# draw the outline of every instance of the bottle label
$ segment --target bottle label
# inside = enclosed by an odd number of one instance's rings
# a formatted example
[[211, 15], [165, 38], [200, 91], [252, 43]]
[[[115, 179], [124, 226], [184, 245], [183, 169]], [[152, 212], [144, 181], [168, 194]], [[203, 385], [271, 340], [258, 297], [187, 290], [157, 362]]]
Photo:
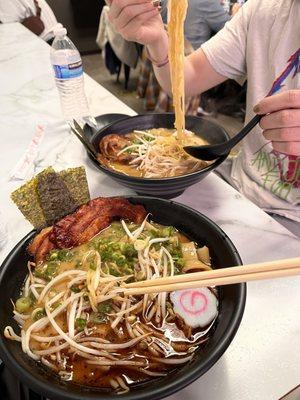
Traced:
[[65, 65], [53, 65], [54, 73], [55, 73], [55, 77], [59, 79], [69, 79], [79, 77], [83, 74], [82, 61], [77, 62]]

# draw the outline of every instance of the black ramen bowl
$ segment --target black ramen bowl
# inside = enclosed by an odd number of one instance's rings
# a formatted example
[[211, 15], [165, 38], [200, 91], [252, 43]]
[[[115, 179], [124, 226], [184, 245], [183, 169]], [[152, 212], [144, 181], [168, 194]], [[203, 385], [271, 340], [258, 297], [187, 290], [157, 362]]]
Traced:
[[[18, 332], [18, 327], [12, 317], [12, 306], [10, 298], [14, 300], [19, 297], [20, 289], [27, 273], [26, 263], [30, 259], [25, 249], [35, 234], [34, 230], [21, 240], [11, 252], [3, 263], [0, 275], [0, 356], [9, 369], [28, 387], [38, 393], [52, 400], [90, 400], [94, 399], [107, 400], [154, 400], [162, 398], [180, 390], [198, 378], [214, 365], [226, 350], [233, 338], [239, 326], [243, 314], [246, 297], [246, 284], [240, 284], [224, 286], [219, 288], [219, 314], [210, 338], [196, 353], [194, 359], [188, 363], [176, 369], [166, 376], [149, 380], [132, 386], [129, 393], [122, 395], [117, 395], [108, 389], [88, 387], [70, 382], [63, 382], [55, 375], [40, 364], [34, 361], [22, 352], [20, 343], [5, 339], [3, 333], [5, 326], [10, 325]], [[142, 204], [151, 215], [153, 220], [161, 224], [172, 225], [200, 245], [207, 245], [211, 251], [213, 268], [227, 267], [241, 264], [241, 260], [237, 251], [231, 241], [219, 227], [205, 216], [192, 209], [177, 203], [166, 200], [148, 197], [127, 197], [133, 204]]]
[[[188, 187], [200, 181], [224, 161], [228, 155], [220, 157], [207, 167], [198, 171], [187, 174], [169, 178], [145, 178], [129, 176], [99, 164], [91, 158], [96, 167], [119, 183], [133, 190], [139, 194], [156, 196], [167, 198], [173, 198], [179, 195]], [[161, 114], [147, 114], [124, 118], [116, 122], [111, 123], [90, 136], [90, 140], [99, 152], [99, 144], [102, 138], [110, 134], [126, 134], [138, 130], [145, 130], [153, 128], [166, 128], [170, 129], [174, 128], [174, 114], [167, 113]], [[203, 118], [194, 116], [186, 116], [186, 129], [191, 131], [211, 144], [216, 144], [228, 141], [229, 137], [225, 130], [220, 126]]]

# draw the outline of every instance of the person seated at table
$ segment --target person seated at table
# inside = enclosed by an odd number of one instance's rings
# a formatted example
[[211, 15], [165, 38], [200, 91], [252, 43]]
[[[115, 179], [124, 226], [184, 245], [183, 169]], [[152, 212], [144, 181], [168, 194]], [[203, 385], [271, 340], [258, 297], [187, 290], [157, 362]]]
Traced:
[[[276, 217], [282, 223], [300, 236], [300, 51], [299, 47], [300, 27], [300, 0], [248, 0], [245, 4], [224, 28], [192, 54], [185, 58], [185, 77], [186, 95], [196, 95], [230, 78], [242, 83], [247, 79], [248, 83], [247, 100], [246, 123], [256, 114], [263, 115], [259, 125], [243, 140], [242, 147], [237, 157], [226, 164], [219, 171], [233, 186], [259, 206]], [[171, 92], [169, 64], [162, 61], [167, 60], [168, 50], [168, 38], [159, 11], [147, 0], [125, 0], [113, 0], [110, 10], [110, 18], [115, 28], [126, 38], [146, 45], [150, 56], [155, 63], [154, 70], [160, 84], [167, 92]], [[282, 78], [286, 78], [283, 86], [280, 78], [273, 87], [277, 93], [270, 97], [264, 98], [270, 90], [274, 79], [285, 69]], [[161, 62], [163, 67], [157, 67]]]
[[[198, 49], [201, 45], [211, 37], [213, 33], [219, 31], [231, 17], [224, 9], [219, 0], [188, 0], [188, 7], [187, 14], [184, 26], [185, 44], [185, 54], [188, 55], [194, 50]], [[137, 93], [140, 98], [145, 98], [144, 106], [147, 111], [164, 112], [168, 112], [173, 111], [172, 100], [163, 90], [158, 83], [154, 74], [151, 61], [147, 58], [146, 49], [144, 49], [141, 60], [140, 72], [137, 87]], [[186, 114], [192, 115], [196, 115], [199, 109], [200, 95], [186, 98]], [[161, 0], [161, 16], [164, 23], [167, 24], [167, 16], [168, 0]], [[233, 15], [238, 11], [239, 5], [235, 3], [233, 10]]]
[[62, 26], [62, 24], [58, 23], [56, 18], [52, 10], [45, 0], [0, 0], [0, 22], [5, 23], [19, 22], [34, 33], [50, 44], [52, 43], [55, 29]]

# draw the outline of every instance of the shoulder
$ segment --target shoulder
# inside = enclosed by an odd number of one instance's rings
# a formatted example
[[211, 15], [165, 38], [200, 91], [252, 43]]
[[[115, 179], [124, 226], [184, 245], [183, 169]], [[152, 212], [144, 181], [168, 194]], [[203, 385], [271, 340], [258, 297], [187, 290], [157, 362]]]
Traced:
[[273, 17], [277, 15], [281, 8], [285, 8], [289, 6], [294, 0], [248, 0], [243, 6], [240, 11], [245, 16], [249, 19], [265, 19], [270, 21]]

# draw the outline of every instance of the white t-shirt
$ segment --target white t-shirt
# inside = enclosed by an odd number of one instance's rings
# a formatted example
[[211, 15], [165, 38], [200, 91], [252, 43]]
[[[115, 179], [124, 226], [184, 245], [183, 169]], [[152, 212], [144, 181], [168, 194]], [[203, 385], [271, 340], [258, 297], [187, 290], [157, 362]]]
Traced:
[[[0, 0], [0, 21], [3, 23], [20, 22], [27, 18], [31, 16], [36, 15], [36, 8], [34, 0]], [[55, 29], [62, 25], [58, 23], [54, 14], [52, 10], [45, 0], [38, 0], [39, 7], [41, 8], [41, 19], [46, 27], [40, 36], [40, 37], [46, 41], [54, 37], [53, 33]]]
[[[246, 123], [254, 116], [253, 108], [269, 91], [275, 78], [286, 68], [292, 70], [288, 74], [283, 86], [278, 90], [300, 89], [300, 0], [248, 0], [234, 18], [226, 24], [224, 28], [206, 43], [201, 46], [210, 63], [217, 72], [240, 83], [248, 80]], [[264, 139], [261, 128], [257, 127], [244, 139], [242, 149], [232, 163], [231, 178], [235, 186], [246, 196], [266, 211], [275, 213], [300, 222], [300, 157], [274, 154], [272, 145]], [[299, 50], [293, 64], [290, 57]]]

